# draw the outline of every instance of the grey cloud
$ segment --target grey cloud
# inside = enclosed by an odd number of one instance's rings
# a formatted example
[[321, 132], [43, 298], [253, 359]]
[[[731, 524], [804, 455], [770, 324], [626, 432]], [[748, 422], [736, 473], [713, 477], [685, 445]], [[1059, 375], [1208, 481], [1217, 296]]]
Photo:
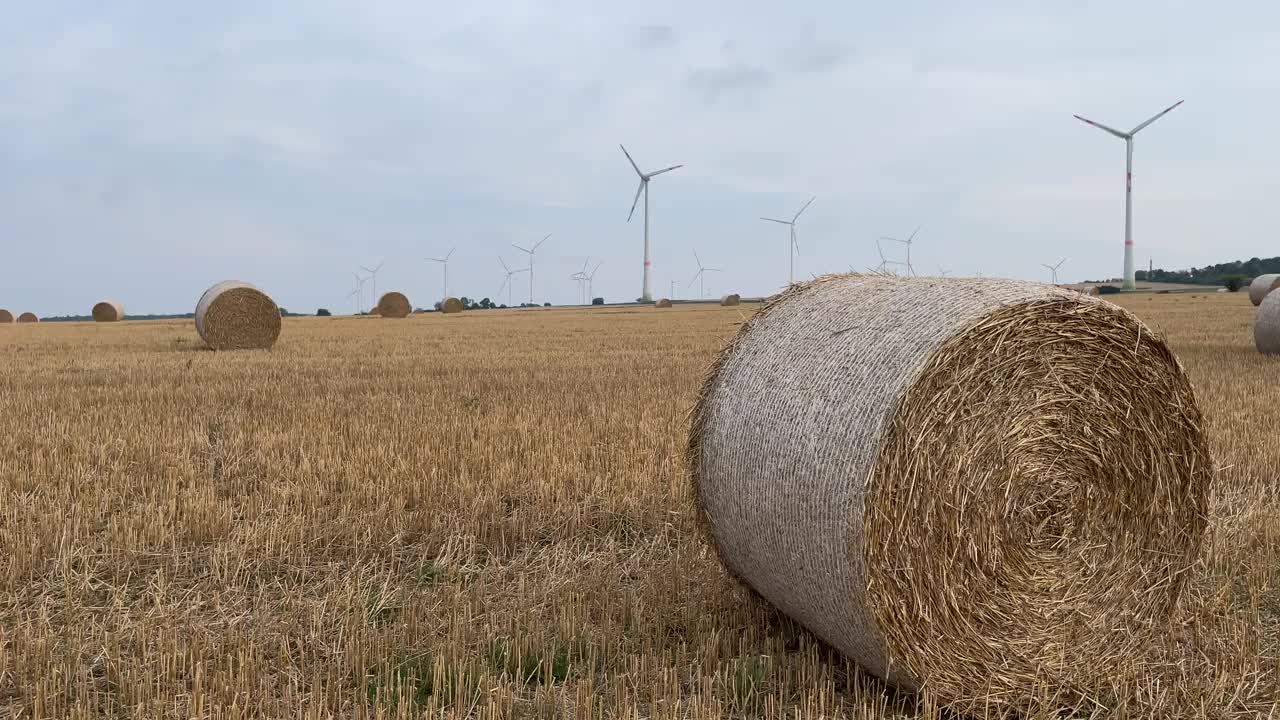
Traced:
[[669, 25], [645, 25], [635, 28], [631, 33], [631, 43], [633, 47], [640, 49], [657, 49], [673, 47], [680, 43], [675, 28]]
[[765, 88], [772, 83], [772, 75], [767, 69], [746, 65], [739, 62], [725, 67], [696, 69], [689, 72], [686, 77], [686, 85], [709, 101], [714, 101], [726, 94], [751, 92]]

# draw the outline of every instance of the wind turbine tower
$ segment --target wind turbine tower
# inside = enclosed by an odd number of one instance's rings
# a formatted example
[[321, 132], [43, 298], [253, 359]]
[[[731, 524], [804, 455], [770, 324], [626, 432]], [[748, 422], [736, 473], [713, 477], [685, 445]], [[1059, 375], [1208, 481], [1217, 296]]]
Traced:
[[641, 171], [624, 146], [620, 145], [629, 162], [639, 177], [639, 183], [632, 207], [628, 217], [630, 223], [641, 194], [645, 196], [644, 215], [644, 241], [643, 280], [641, 302], [652, 302], [651, 279], [651, 260], [649, 218], [649, 181], [656, 176], [682, 167], [682, 165], [676, 165], [648, 173]]
[[1134, 244], [1132, 234], [1132, 165], [1134, 138], [1137, 133], [1183, 103], [1182, 99], [1127, 132], [1120, 131], [1078, 115], [1073, 115], [1077, 119], [1126, 141], [1126, 174], [1124, 270], [1123, 289], [1132, 289], [1136, 288], [1134, 264]]
[[385, 263], [385, 260], [379, 263], [376, 267], [372, 269], [362, 266], [360, 268], [370, 274], [370, 278], [372, 281], [372, 297], [374, 298], [374, 302], [377, 303], [379, 298], [376, 291], [376, 276]]
[[449, 297], [447, 286], [447, 273], [449, 260], [456, 247], [450, 250], [443, 258], [427, 258], [427, 260], [439, 263], [441, 263], [443, 268], [443, 285], [442, 300]]
[[907, 269], [908, 275], [915, 276], [914, 269], [911, 263], [911, 257], [910, 253], [912, 243], [920, 228], [918, 226], [905, 241], [896, 238], [885, 236], [880, 237], [883, 240], [887, 240], [903, 244], [906, 248], [906, 263], [888, 263], [891, 264], [904, 264]]
[[544, 238], [530, 248], [529, 249], [513, 244], [513, 247], [529, 255], [529, 264], [528, 269], [530, 276], [530, 305], [534, 305], [534, 255], [536, 251], [552, 234], [547, 234]]
[[1066, 260], [1066, 258], [1062, 258], [1058, 263], [1053, 265], [1047, 264], [1042, 264], [1042, 266], [1049, 270], [1052, 275], [1052, 283], [1057, 286], [1058, 282], [1058, 278], [1057, 274], [1058, 270]]
[[523, 272], [527, 272], [528, 268], [524, 268], [512, 270], [506, 265], [504, 260], [499, 255], [499, 260], [505, 272], [505, 278], [497, 294], [500, 297], [502, 289], [507, 289], [509, 297], [508, 307], [513, 307], [512, 290], [512, 286], [511, 279], [513, 275]]
[[773, 222], [789, 226], [790, 234], [789, 263], [789, 280], [788, 285], [794, 284], [794, 259], [796, 254], [798, 254], [798, 246], [796, 224], [800, 216], [816, 198], [815, 196], [805, 203], [790, 221], [776, 219], [765, 217], [761, 217], [762, 220]]

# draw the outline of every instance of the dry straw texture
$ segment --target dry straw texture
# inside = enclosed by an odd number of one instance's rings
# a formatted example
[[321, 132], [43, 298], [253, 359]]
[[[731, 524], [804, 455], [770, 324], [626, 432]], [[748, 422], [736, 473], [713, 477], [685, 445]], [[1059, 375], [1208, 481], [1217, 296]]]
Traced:
[[671, 300], [666, 298], [662, 298], [655, 303], [655, 308], [671, 308], [672, 304]]
[[1268, 294], [1257, 310], [1254, 321], [1254, 334], [1255, 346], [1259, 352], [1268, 355], [1280, 355], [1280, 292]]
[[728, 294], [721, 298], [720, 304], [723, 306], [736, 306], [740, 304], [740, 294]]
[[463, 303], [458, 298], [450, 297], [442, 301], [441, 306], [441, 312], [450, 314], [463, 312], [464, 308]]
[[15, 319], [13, 314], [9, 311], [4, 309], [0, 309], [0, 324], [13, 323]]
[[28, 312], [24, 312], [17, 317], [17, 323], [39, 323], [39, 318], [34, 313]]
[[385, 294], [380, 298], [374, 312], [385, 318], [405, 318], [411, 313], [412, 307], [408, 297], [401, 293], [393, 291]]
[[1272, 290], [1280, 287], [1280, 274], [1264, 274], [1254, 278], [1249, 287], [1249, 296], [1251, 301], [1254, 306], [1259, 306]]
[[195, 323], [199, 335], [212, 350], [270, 349], [278, 339], [281, 329], [280, 311], [275, 302], [264, 292], [250, 284], [238, 281], [224, 281], [211, 287], [201, 296], [195, 311]]
[[110, 300], [96, 303], [92, 309], [92, 316], [95, 322], [114, 322], [123, 320], [125, 316], [123, 305], [118, 301]]
[[991, 279], [910, 279], [879, 275], [828, 276], [787, 290], [749, 321], [713, 365], [694, 414], [687, 459], [705, 525], [730, 572], [863, 667], [905, 689], [926, 688], [948, 703], [1023, 706], [1046, 687], [1077, 703], [1095, 700], [1088, 682], [1125, 666], [1163, 632], [1202, 541], [1212, 468], [1191, 386], [1165, 342], [1116, 305], [1045, 285]]

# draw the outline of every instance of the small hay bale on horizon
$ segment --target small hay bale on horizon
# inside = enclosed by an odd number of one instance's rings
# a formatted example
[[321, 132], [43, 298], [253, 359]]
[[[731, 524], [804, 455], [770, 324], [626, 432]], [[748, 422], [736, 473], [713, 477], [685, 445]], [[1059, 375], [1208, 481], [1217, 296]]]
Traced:
[[721, 297], [720, 306], [736, 306], [740, 304], [741, 299], [739, 294], [733, 293]]
[[14, 315], [9, 311], [5, 309], [0, 309], [0, 324], [9, 324], [14, 323], [15, 319]]
[[464, 306], [460, 299], [453, 297], [448, 297], [440, 302], [440, 313], [451, 314], [463, 312]]
[[246, 282], [230, 280], [215, 284], [202, 294], [196, 307], [194, 320], [198, 334], [212, 350], [270, 349], [279, 337], [281, 326], [280, 308], [265, 292]]
[[915, 278], [848, 273], [791, 286], [747, 320], [710, 366], [691, 418], [686, 460], [700, 527], [731, 574], [861, 667], [905, 691], [923, 689], [960, 712], [992, 703], [1010, 708], [1108, 697], [1111, 679], [1128, 670], [1167, 631], [1204, 536], [1213, 465], [1191, 383], [1163, 339], [1118, 305], [1047, 285], [1012, 280]]
[[392, 291], [382, 295], [374, 309], [374, 312], [384, 318], [405, 318], [412, 312], [412, 306], [407, 296], [400, 292]]
[[1255, 307], [1260, 306], [1264, 299], [1274, 290], [1280, 287], [1280, 274], [1271, 273], [1257, 276], [1251, 281], [1248, 292], [1250, 300]]
[[673, 305], [671, 300], [667, 298], [663, 298], [658, 300], [655, 304], [655, 308], [671, 308]]
[[1272, 292], [1267, 295], [1259, 307], [1255, 317], [1254, 326], [1254, 337], [1256, 350], [1265, 355], [1280, 355], [1280, 292]]
[[91, 314], [95, 322], [116, 322], [124, 319], [125, 315], [123, 305], [119, 301], [107, 300], [95, 304], [92, 309]]
[[33, 312], [23, 312], [17, 317], [16, 322], [19, 323], [39, 323], [39, 318]]

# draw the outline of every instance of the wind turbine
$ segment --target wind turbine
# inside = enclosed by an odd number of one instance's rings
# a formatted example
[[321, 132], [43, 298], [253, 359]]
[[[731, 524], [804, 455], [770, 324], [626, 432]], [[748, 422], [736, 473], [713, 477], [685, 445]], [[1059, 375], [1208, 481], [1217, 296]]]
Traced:
[[585, 263], [584, 266], [584, 272], [581, 274], [584, 276], [587, 286], [587, 302], [583, 304], [590, 304], [594, 299], [593, 282], [595, 274], [603, 263], [601, 260], [589, 273], [585, 273]]
[[765, 217], [761, 217], [760, 219], [789, 226], [790, 232], [789, 265], [789, 285], [794, 284], [794, 258], [798, 251], [798, 246], [796, 226], [799, 217], [816, 198], [814, 195], [794, 216], [791, 221], [782, 220]]
[[883, 236], [879, 239], [897, 242], [906, 246], [906, 260], [905, 265], [909, 275], [914, 276], [914, 269], [911, 263], [910, 250], [915, 237], [920, 228], [918, 226], [905, 241], [893, 237]]
[[363, 287], [368, 278], [361, 278], [358, 273], [352, 272], [355, 282], [355, 288], [352, 293], [347, 297], [356, 296], [356, 314], [363, 313]]
[[442, 300], [449, 297], [447, 289], [447, 273], [449, 260], [456, 247], [454, 247], [442, 258], [426, 258], [427, 260], [435, 262], [441, 263], [443, 267], [443, 289]]
[[1125, 240], [1123, 289], [1132, 289], [1136, 288], [1134, 266], [1132, 228], [1132, 167], [1134, 136], [1141, 130], [1182, 104], [1184, 100], [1180, 100], [1127, 132], [1117, 130], [1078, 115], [1072, 115], [1077, 119], [1124, 140], [1126, 144], [1126, 184], [1125, 207]]
[[672, 300], [676, 299], [676, 287], [678, 281], [674, 280], [670, 281], [671, 288], [670, 292], [672, 297], [668, 298]]
[[529, 255], [529, 263], [528, 270], [530, 274], [530, 305], [534, 305], [534, 255], [539, 246], [552, 236], [548, 233], [544, 238], [534, 245], [529, 249], [513, 244], [513, 247], [526, 253]]
[[676, 165], [648, 173], [641, 171], [624, 146], [620, 145], [624, 154], [639, 177], [639, 183], [632, 207], [628, 217], [630, 223], [641, 194], [645, 196], [644, 217], [644, 255], [642, 292], [640, 300], [645, 303], [652, 302], [651, 281], [651, 262], [649, 220], [649, 194], [648, 190], [649, 182], [653, 177], [682, 167], [682, 165]]
[[881, 243], [881, 239], [885, 239], [887, 238], [882, 238], [876, 240], [877, 250], [882, 262], [875, 269], [876, 272], [882, 272], [886, 271], [887, 267], [891, 265], [896, 266], [903, 266], [904, 262], [888, 260], [885, 255]]
[[587, 276], [586, 269], [589, 263], [589, 256], [585, 261], [581, 270], [570, 275], [569, 278], [576, 281], [578, 288], [578, 296], [580, 304], [586, 304], [584, 299], [587, 292], [586, 281], [587, 283]]
[[705, 299], [705, 272], [719, 272], [720, 269], [703, 266], [695, 249], [694, 251], [695, 259], [699, 268], [698, 272], [689, 283], [691, 287], [694, 281], [698, 281], [700, 286], [700, 292], [699, 299]]
[[511, 279], [513, 275], [527, 271], [529, 268], [518, 269], [513, 271], [506, 265], [504, 260], [499, 255], [499, 260], [506, 274], [504, 281], [500, 287], [497, 294], [500, 298], [501, 289], [507, 289], [509, 297], [508, 307], [513, 307], [512, 292], [512, 286]]
[[1052, 274], [1052, 283], [1057, 286], [1058, 283], [1057, 272], [1064, 262], [1065, 262], [1066, 258], [1062, 258], [1057, 264], [1051, 265], [1042, 263], [1042, 266], [1049, 270]]
[[362, 266], [359, 267], [369, 273], [372, 281], [372, 294], [375, 304], [378, 300], [378, 296], [376, 290], [376, 276], [385, 263], [385, 259], [376, 266], [376, 267], [372, 269]]

